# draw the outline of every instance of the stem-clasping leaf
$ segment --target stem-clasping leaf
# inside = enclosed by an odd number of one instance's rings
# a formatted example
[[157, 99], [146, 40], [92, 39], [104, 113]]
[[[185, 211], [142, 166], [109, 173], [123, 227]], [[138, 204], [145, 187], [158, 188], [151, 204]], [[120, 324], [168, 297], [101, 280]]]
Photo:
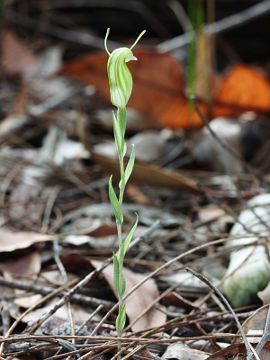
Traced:
[[131, 241], [134, 235], [134, 233], [137, 227], [138, 223], [138, 214], [136, 214], [136, 220], [133, 226], [129, 232], [125, 239], [122, 243], [119, 249], [119, 258], [123, 259], [124, 258], [127, 251], [129, 247]]
[[116, 220], [121, 224], [123, 223], [123, 216], [122, 212], [121, 207], [118, 200], [112, 185], [112, 175], [109, 180], [109, 195], [110, 201], [112, 205], [114, 212]]
[[116, 320], [116, 329], [118, 334], [122, 334], [122, 332], [124, 328], [126, 321], [126, 313], [125, 304], [122, 304], [119, 310], [119, 313]]
[[135, 158], [136, 154], [135, 147], [136, 146], [132, 145], [132, 148], [130, 157], [127, 165], [125, 171], [125, 185], [126, 185], [130, 177], [134, 166]]

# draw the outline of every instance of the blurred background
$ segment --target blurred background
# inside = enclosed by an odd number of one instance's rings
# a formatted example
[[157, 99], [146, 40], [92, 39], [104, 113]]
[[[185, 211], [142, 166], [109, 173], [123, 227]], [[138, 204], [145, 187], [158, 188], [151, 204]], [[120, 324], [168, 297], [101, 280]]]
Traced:
[[23, 37], [32, 42], [32, 46], [39, 50], [45, 47], [50, 43], [60, 42], [65, 44], [65, 59], [70, 59], [78, 55], [78, 52], [87, 52], [99, 48], [103, 49], [103, 38], [107, 27], [111, 27], [113, 39], [126, 43], [130, 39], [134, 39], [143, 28], [147, 29], [147, 33], [144, 39], [145, 43], [155, 45], [184, 33], [188, 29], [191, 12], [201, 7], [203, 8], [203, 23], [219, 21], [229, 16], [237, 14], [250, 7], [261, 3], [261, 15], [256, 17], [255, 8], [251, 15], [254, 19], [248, 22], [246, 18], [239, 18], [236, 26], [229, 26], [227, 30], [218, 35], [216, 46], [217, 54], [219, 54], [220, 66], [224, 64], [224, 59], [225, 54], [233, 59], [239, 59], [246, 62], [263, 61], [269, 56], [269, 12], [267, 5], [268, 1], [248, 0], [191, 0], [187, 1], [173, 0], [128, 0], [124, 1], [118, 0], [56, 0], [24, 1], [2, 0], [2, 27], [11, 26]]

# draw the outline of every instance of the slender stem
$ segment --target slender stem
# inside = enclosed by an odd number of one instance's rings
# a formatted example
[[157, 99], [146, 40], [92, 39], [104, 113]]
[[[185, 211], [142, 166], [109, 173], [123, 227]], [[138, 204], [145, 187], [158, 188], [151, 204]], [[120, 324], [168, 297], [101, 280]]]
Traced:
[[[122, 207], [125, 187], [125, 181], [124, 158], [124, 154], [123, 153], [119, 154], [120, 181], [119, 184], [119, 204], [121, 208], [123, 214]], [[118, 121], [122, 123], [121, 129], [122, 129], [123, 134], [123, 138], [124, 136], [126, 124], [126, 109], [118, 109]], [[119, 249], [121, 245], [123, 240], [122, 237], [122, 225], [121, 223], [117, 221], [117, 227], [118, 241]], [[119, 260], [119, 284], [122, 284], [123, 280], [123, 259], [119, 257], [118, 262]], [[123, 305], [123, 299], [122, 301], [123, 296], [121, 292], [119, 295], [119, 299], [118, 312], [120, 315], [121, 308]], [[121, 353], [120, 355], [121, 347], [121, 342], [122, 341], [118, 340], [118, 353], [119, 351], [118, 360], [122, 359], [121, 358]], [[122, 335], [122, 331], [118, 333], [118, 338], [121, 338]]]

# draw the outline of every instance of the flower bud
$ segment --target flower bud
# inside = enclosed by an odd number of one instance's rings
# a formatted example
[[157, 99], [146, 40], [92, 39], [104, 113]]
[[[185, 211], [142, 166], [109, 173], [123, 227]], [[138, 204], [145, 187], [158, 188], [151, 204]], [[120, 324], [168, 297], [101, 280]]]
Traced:
[[126, 64], [129, 60], [138, 60], [133, 55], [131, 49], [124, 47], [114, 50], [110, 55], [108, 61], [107, 67], [110, 89], [111, 96], [111, 100], [112, 104], [118, 108], [125, 108], [131, 95], [133, 84], [132, 76]]

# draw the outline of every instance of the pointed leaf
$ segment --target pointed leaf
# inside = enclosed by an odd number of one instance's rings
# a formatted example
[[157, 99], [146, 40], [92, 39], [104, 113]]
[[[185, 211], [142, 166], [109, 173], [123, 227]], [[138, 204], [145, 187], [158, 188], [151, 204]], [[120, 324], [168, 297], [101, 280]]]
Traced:
[[121, 224], [122, 224], [123, 220], [123, 216], [122, 212], [121, 207], [118, 200], [112, 185], [112, 175], [109, 180], [109, 195], [110, 201], [112, 205], [114, 212], [116, 220]]
[[132, 172], [134, 165], [136, 153], [134, 144], [133, 146], [132, 144], [132, 149], [130, 157], [127, 165], [125, 171], [125, 183], [126, 185], [128, 181]]
[[123, 304], [120, 308], [120, 310], [116, 320], [116, 329], [118, 334], [122, 334], [122, 332], [125, 326], [126, 320], [126, 313], [125, 304]]
[[138, 214], [136, 214], [136, 219], [135, 223], [128, 234], [126, 238], [122, 244], [123, 245], [123, 249], [120, 248], [121, 252], [123, 253], [123, 257], [124, 257], [129, 247], [131, 241], [133, 237], [133, 236], [138, 224]]
[[113, 253], [114, 272], [114, 278], [113, 276], [114, 286], [116, 291], [119, 296], [119, 263], [117, 257], [115, 253]]

